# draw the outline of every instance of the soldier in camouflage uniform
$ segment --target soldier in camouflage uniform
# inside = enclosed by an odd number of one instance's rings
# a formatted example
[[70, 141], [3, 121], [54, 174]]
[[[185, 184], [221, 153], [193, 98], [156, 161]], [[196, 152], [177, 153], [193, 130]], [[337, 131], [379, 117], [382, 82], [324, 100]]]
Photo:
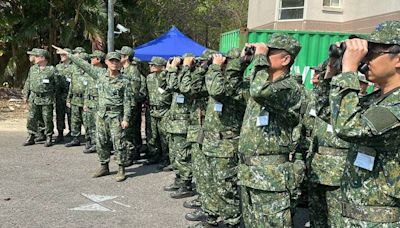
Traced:
[[[167, 69], [168, 73], [167, 78], [167, 90], [173, 93], [172, 101], [169, 113], [169, 120], [170, 126], [167, 130], [170, 135], [169, 144], [169, 154], [171, 166], [175, 168], [176, 177], [173, 186], [179, 187], [176, 191], [170, 194], [171, 197], [176, 199], [181, 198], [189, 197], [194, 195], [194, 191], [192, 189], [192, 181], [191, 158], [190, 150], [184, 149], [184, 144], [186, 143], [187, 129], [189, 122], [190, 115], [189, 111], [191, 103], [185, 95], [181, 92], [180, 87], [182, 80], [182, 78], [192, 73], [193, 69], [191, 62], [193, 63], [194, 55], [190, 53], [186, 53], [181, 58], [177, 57], [173, 58], [170, 64], [167, 65]], [[183, 58], [183, 63], [180, 62]], [[180, 64], [184, 64], [181, 67]]]
[[268, 43], [254, 44], [255, 48], [254, 65], [250, 78], [250, 98], [247, 105], [239, 140], [239, 156], [240, 164], [238, 170], [239, 182], [241, 186], [241, 197], [244, 223], [246, 227], [292, 227], [291, 210], [294, 206], [291, 198], [298, 188], [303, 179], [305, 167], [301, 155], [294, 156], [293, 161], [289, 161], [295, 145], [292, 139], [293, 130], [299, 123], [299, 118], [302, 94], [300, 86], [290, 74], [290, 68], [301, 47], [299, 42], [287, 34], [273, 34]]
[[[74, 64], [73, 66], [72, 75], [67, 101], [67, 105], [71, 108], [71, 132], [72, 140], [68, 143], [64, 145], [67, 147], [80, 146], [80, 142], [81, 130], [83, 122], [84, 116], [83, 118], [84, 95], [85, 89], [88, 83], [87, 80], [88, 77], [82, 69], [78, 67]], [[82, 47], [78, 47], [73, 50], [74, 55], [84, 59], [88, 61], [89, 56]]]
[[[55, 100], [56, 104], [55, 106], [56, 112], [56, 125], [58, 133], [54, 143], [62, 143], [64, 140], [65, 118], [66, 113], [68, 108], [66, 104], [69, 88], [69, 84], [71, 80], [72, 72], [72, 65], [66, 55], [60, 55], [61, 61], [60, 63], [56, 65], [58, 81], [60, 82], [60, 90], [56, 90], [56, 96]], [[70, 113], [69, 111], [68, 118], [69, 130], [71, 130], [70, 125]], [[69, 49], [65, 49], [69, 53], [73, 52]]]
[[[87, 76], [87, 86], [85, 87], [84, 94], [83, 120], [83, 124], [85, 128], [85, 136], [86, 144], [83, 153], [92, 153], [96, 152], [96, 114], [98, 103], [98, 89], [97, 80]], [[99, 50], [95, 50], [90, 56], [92, 65], [100, 68], [104, 68], [103, 61], [104, 63], [105, 54]]]
[[240, 221], [241, 215], [239, 204], [239, 195], [237, 183], [237, 168], [238, 162], [237, 153], [240, 129], [245, 108], [245, 101], [242, 92], [243, 75], [245, 67], [244, 63], [240, 58], [230, 59], [226, 62], [226, 58], [219, 54], [213, 54], [213, 63], [209, 67], [206, 76], [206, 86], [209, 96], [203, 128], [204, 132], [204, 138], [202, 150], [205, 155], [207, 160], [205, 170], [212, 170], [206, 177], [207, 186], [202, 198], [202, 203], [201, 207], [207, 216], [206, 222], [198, 223], [196, 227], [212, 226], [220, 223], [229, 227], [237, 227]]
[[343, 173], [345, 160], [347, 155], [348, 143], [342, 140], [335, 135], [331, 122], [331, 115], [329, 101], [330, 83], [331, 79], [324, 79], [325, 74], [325, 70], [321, 69], [322, 71], [319, 77], [318, 84], [315, 86], [313, 95], [305, 113], [304, 121], [308, 122], [306, 128], [312, 131], [310, 139], [311, 143], [310, 152], [307, 158], [308, 171], [309, 191], [308, 190], [309, 198], [310, 222], [312, 227], [343, 227], [340, 222], [341, 218], [341, 204], [340, 179]]
[[[376, 30], [366, 39], [354, 39], [346, 40], [346, 50], [343, 57], [342, 73], [333, 78], [331, 84], [332, 88], [330, 92], [333, 128], [338, 137], [349, 142], [350, 144], [343, 175], [341, 179], [343, 227], [400, 227], [400, 109], [400, 21], [388, 21], [377, 26]], [[358, 93], [360, 88], [357, 70], [361, 61], [365, 61], [369, 68], [366, 74], [368, 80], [379, 85], [381, 89], [359, 99]]]
[[197, 209], [196, 211], [185, 215], [185, 219], [192, 221], [200, 221], [204, 217], [204, 213], [201, 208], [202, 196], [206, 190], [207, 183], [205, 177], [207, 172], [211, 172], [205, 168], [206, 158], [202, 151], [201, 132], [201, 128], [203, 124], [208, 97], [208, 93], [205, 84], [205, 75], [208, 69], [207, 61], [209, 56], [217, 52], [208, 49], [203, 52], [201, 57], [197, 58], [195, 63], [191, 57], [188, 61], [190, 65], [195, 65], [195, 70], [190, 74], [183, 74], [180, 84], [180, 90], [190, 104], [190, 115], [189, 124], [187, 132], [186, 142], [184, 149], [189, 151], [187, 153], [191, 154], [192, 172], [193, 178], [196, 185], [196, 191], [199, 197], [192, 200], [184, 202], [183, 206], [187, 208]]
[[[24, 88], [22, 92], [26, 91], [25, 87], [27, 86], [26, 82], [28, 81], [31, 73], [37, 66], [35, 64], [35, 53], [40, 49], [36, 48], [31, 49], [33, 50], [27, 52], [27, 53], [29, 56], [29, 60], [31, 64], [31, 66], [28, 73], [28, 76], [25, 82]], [[43, 119], [40, 117], [39, 116], [38, 123], [38, 133], [35, 138], [35, 142], [37, 142], [44, 141], [46, 138], [44, 131], [45, 131]], [[24, 94], [25, 100], [26, 103], [28, 98], [27, 94]]]
[[52, 138], [54, 125], [53, 122], [53, 109], [55, 92], [58, 88], [57, 75], [56, 69], [52, 66], [47, 65], [48, 63], [49, 54], [47, 50], [42, 49], [38, 49], [33, 53], [35, 56], [35, 61], [36, 67], [32, 68], [28, 79], [25, 84], [24, 93], [29, 104], [29, 112], [27, 122], [27, 127], [29, 135], [27, 139], [23, 145], [26, 146], [35, 144], [35, 135], [38, 134], [38, 119], [42, 118], [44, 122], [46, 139], [44, 146], [47, 147], [52, 146]]
[[[116, 181], [123, 181], [126, 179], [125, 172], [125, 166], [128, 160], [125, 145], [125, 141], [126, 129], [128, 128], [131, 108], [131, 89], [130, 82], [119, 72], [122, 66], [120, 54], [116, 52], [111, 52], [106, 55], [106, 64], [108, 69], [93, 66], [84, 60], [72, 55], [68, 54], [68, 56], [77, 66], [81, 68], [91, 77], [97, 81], [99, 98], [99, 104], [96, 119], [97, 135], [96, 139], [97, 147], [96, 146], [101, 166], [92, 177], [96, 178], [110, 174], [109, 169], [111, 150], [115, 150], [116, 161], [119, 166], [118, 172], [116, 175]], [[60, 48], [52, 46], [62, 52], [64, 51]]]
[[123, 46], [120, 51], [116, 51], [121, 54], [121, 62], [123, 66], [121, 73], [130, 80], [132, 94], [131, 116], [129, 122], [129, 127], [126, 132], [126, 140], [129, 160], [128, 165], [131, 165], [135, 161], [140, 159], [140, 151], [139, 151], [141, 144], [141, 102], [144, 100], [146, 91], [145, 90], [145, 79], [139, 71], [136, 65], [131, 64], [132, 58], [133, 60], [134, 51], [131, 47]]
[[150, 127], [148, 127], [148, 135], [146, 136], [149, 150], [149, 157], [145, 164], [153, 164], [164, 161], [168, 159], [168, 141], [166, 129], [166, 120], [171, 103], [171, 93], [166, 91], [167, 84], [166, 79], [167, 72], [165, 70], [166, 60], [161, 57], [153, 57], [149, 64], [151, 73], [146, 77], [147, 97], [150, 109]]

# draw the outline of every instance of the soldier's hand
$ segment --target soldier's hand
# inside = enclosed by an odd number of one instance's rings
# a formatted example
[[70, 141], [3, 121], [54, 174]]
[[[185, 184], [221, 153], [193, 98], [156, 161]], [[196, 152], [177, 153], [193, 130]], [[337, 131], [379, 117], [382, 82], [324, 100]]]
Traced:
[[88, 107], [86, 105], [83, 107], [83, 111], [86, 112], [88, 111]]
[[269, 50], [268, 46], [264, 43], [257, 43], [252, 45], [256, 47], [255, 55], [256, 54], [267, 55]]
[[61, 54], [59, 55], [64, 54], [66, 54], [64, 55], [68, 54], [65, 50], [61, 48], [54, 45], [51, 46], [55, 49], [56, 49], [57, 54]]
[[223, 65], [226, 59], [226, 57], [225, 57], [220, 54], [214, 54], [213, 57], [213, 64], [222, 65]]
[[122, 129], [127, 129], [129, 125], [130, 124], [126, 121], [122, 121], [121, 124]]
[[345, 41], [346, 47], [346, 49], [343, 56], [342, 68], [342, 72], [356, 72], [358, 71], [358, 67], [360, 63], [367, 53], [368, 51], [368, 44], [367, 40], [360, 39], [356, 38], [352, 39], [348, 39]]
[[194, 58], [195, 57], [185, 57], [183, 62], [183, 66], [192, 66]]
[[70, 102], [67, 102], [66, 105], [68, 108], [71, 108], [71, 106]]

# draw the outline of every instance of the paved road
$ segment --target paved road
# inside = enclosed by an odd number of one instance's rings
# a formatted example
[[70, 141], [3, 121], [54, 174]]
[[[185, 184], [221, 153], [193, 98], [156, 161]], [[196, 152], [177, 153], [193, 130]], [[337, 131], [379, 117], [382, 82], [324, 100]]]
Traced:
[[[135, 165], [127, 169], [128, 179], [120, 184], [116, 182], [113, 175], [95, 179], [91, 178], [91, 174], [99, 166], [96, 154], [85, 154], [81, 152], [83, 147], [66, 148], [62, 145], [58, 145], [48, 148], [43, 147], [43, 143], [27, 147], [20, 146], [26, 136], [22, 120], [15, 123], [0, 123], [0, 227], [132, 227], [185, 227], [192, 224], [184, 219], [184, 214], [191, 211], [182, 207], [183, 200], [175, 200], [170, 198], [167, 192], [162, 191], [162, 187], [170, 183], [173, 179], [173, 173], [158, 172], [155, 166], [149, 166]], [[113, 162], [110, 167], [114, 175], [117, 167]], [[100, 211], [84, 211], [85, 208], [95, 209]], [[101, 203], [101, 196], [109, 196], [109, 199], [105, 198]], [[305, 224], [302, 220], [296, 224]]]

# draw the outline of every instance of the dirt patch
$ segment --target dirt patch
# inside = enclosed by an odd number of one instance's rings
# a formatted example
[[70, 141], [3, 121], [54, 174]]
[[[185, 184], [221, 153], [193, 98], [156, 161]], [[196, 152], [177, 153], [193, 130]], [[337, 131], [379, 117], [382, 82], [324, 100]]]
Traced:
[[19, 131], [25, 129], [27, 111], [27, 104], [23, 102], [22, 97], [22, 93], [20, 89], [12, 88], [0, 87], [0, 131]]

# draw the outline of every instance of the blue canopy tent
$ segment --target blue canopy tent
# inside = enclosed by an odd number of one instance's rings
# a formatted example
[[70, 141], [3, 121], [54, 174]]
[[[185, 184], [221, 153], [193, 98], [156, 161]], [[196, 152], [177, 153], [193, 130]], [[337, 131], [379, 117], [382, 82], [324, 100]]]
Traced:
[[135, 56], [144, 61], [150, 61], [153, 56], [159, 56], [167, 59], [171, 57], [177, 56], [181, 56], [186, 53], [192, 53], [197, 56], [200, 56], [201, 54], [206, 48], [191, 39], [182, 33], [174, 26], [168, 31], [168, 32], [157, 38], [147, 43], [142, 45], [135, 48]]

